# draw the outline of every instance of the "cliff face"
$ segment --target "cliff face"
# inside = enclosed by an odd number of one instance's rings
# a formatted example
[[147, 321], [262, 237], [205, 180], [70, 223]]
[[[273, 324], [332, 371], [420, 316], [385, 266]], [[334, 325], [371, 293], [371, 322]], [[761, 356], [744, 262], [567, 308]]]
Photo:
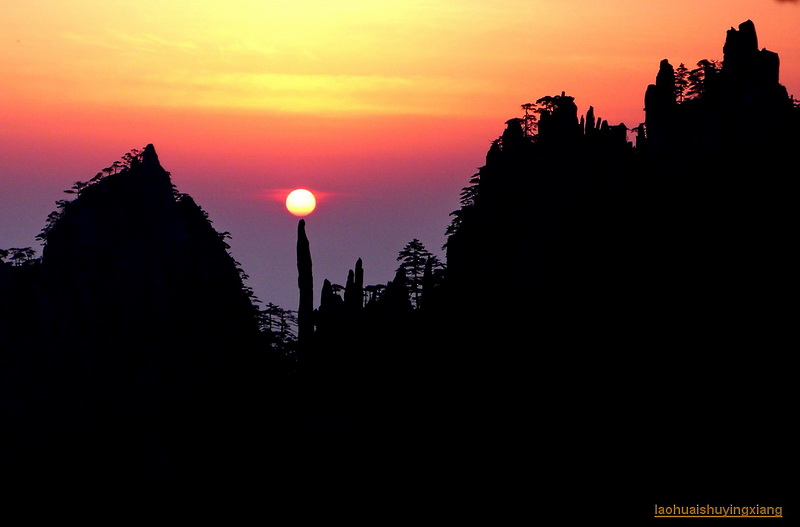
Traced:
[[610, 307], [636, 311], [632, 306], [648, 305], [656, 319], [669, 309], [698, 309], [679, 300], [701, 295], [704, 304], [731, 315], [731, 297], [743, 307], [742, 288], [755, 288], [741, 277], [753, 278], [764, 270], [764, 257], [781, 266], [780, 250], [789, 234], [792, 187], [784, 174], [796, 162], [793, 152], [798, 140], [798, 111], [779, 80], [778, 55], [759, 48], [754, 23], [747, 21], [727, 32], [722, 66], [703, 60], [690, 78], [692, 91], [675, 89], [679, 73], [666, 59], [661, 61], [654, 83], [645, 90], [646, 122], [639, 126], [636, 149], [626, 142], [625, 125], [613, 126], [595, 117], [593, 107], [579, 120], [573, 99], [563, 94], [538, 100], [538, 133], [525, 133], [522, 119], [510, 119], [503, 134], [492, 146], [462, 209], [454, 213], [456, 217], [448, 242], [449, 279], [456, 294], [464, 294], [466, 305], [501, 306], [514, 313], [513, 302], [527, 301], [527, 312], [547, 315], [560, 308], [573, 315], [588, 306], [589, 319]]
[[492, 145], [471, 189], [464, 189], [470, 197], [458, 212], [447, 243], [448, 278], [451, 294], [456, 298], [454, 309], [478, 309], [493, 316], [558, 317], [580, 297], [579, 305], [601, 294], [590, 289], [607, 287], [614, 279], [605, 275], [618, 242], [624, 194], [632, 177], [634, 150], [626, 140], [625, 125], [613, 126], [596, 116], [593, 107], [579, 120], [573, 98], [563, 94], [541, 99], [537, 134], [525, 134], [519, 119], [511, 119], [501, 137]]
[[[527, 415], [543, 435], [560, 439], [581, 438], [574, 452], [589, 444], [605, 455], [634, 440], [648, 454], [636, 461], [619, 452], [632, 468], [643, 459], [662, 458], [693, 460], [688, 470], [703, 484], [702, 493], [725, 488], [740, 490], [770, 479], [740, 471], [743, 466], [782, 467], [790, 445], [782, 431], [731, 430], [718, 423], [735, 421], [742, 412], [753, 412], [766, 422], [782, 421], [794, 381], [787, 372], [788, 358], [784, 343], [795, 338], [785, 301], [794, 294], [796, 260], [789, 241], [795, 238], [796, 185], [793, 175], [800, 138], [800, 110], [778, 81], [778, 55], [758, 47], [754, 25], [748, 21], [727, 33], [722, 66], [704, 60], [692, 81], [692, 94], [678, 90], [681, 72], [664, 59], [645, 94], [646, 122], [637, 127], [637, 148], [627, 146], [623, 129], [599, 122], [592, 111], [579, 121], [571, 97], [558, 96], [539, 99], [538, 133], [526, 134], [522, 119], [513, 119], [488, 151], [486, 163], [465, 190], [448, 238], [449, 329], [440, 348], [452, 351], [450, 364], [464, 365], [462, 393], [477, 393], [472, 407], [487, 407], [486, 419], [506, 424]], [[687, 488], [683, 468], [671, 475], [659, 470], [649, 475], [654, 488]], [[747, 461], [733, 469], [725, 461], [733, 457]]]
[[763, 338], [757, 328], [780, 316], [773, 292], [785, 287], [790, 268], [786, 242], [792, 235], [795, 184], [786, 170], [795, 164], [800, 113], [780, 81], [778, 54], [758, 47], [755, 25], [749, 20], [727, 31], [721, 67], [706, 66], [697, 96], [676, 102], [674, 77], [663, 73], [673, 67], [664, 59], [655, 84], [648, 87], [645, 99], [646, 123], [640, 158], [642, 177], [647, 179], [649, 210], [641, 217], [650, 228], [649, 236], [659, 242], [646, 245], [649, 257], [661, 263], [656, 269], [666, 278], [654, 291], [656, 296], [698, 323], [717, 327], [721, 334], [735, 334], [753, 339]]

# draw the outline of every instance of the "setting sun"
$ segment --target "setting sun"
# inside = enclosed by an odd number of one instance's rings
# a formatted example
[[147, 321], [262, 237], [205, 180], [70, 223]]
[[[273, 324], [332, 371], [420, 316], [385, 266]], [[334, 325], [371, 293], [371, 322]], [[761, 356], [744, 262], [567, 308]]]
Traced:
[[316, 200], [313, 193], [305, 189], [296, 189], [289, 193], [286, 199], [286, 204], [287, 210], [296, 216], [305, 216], [313, 212], [316, 206]]

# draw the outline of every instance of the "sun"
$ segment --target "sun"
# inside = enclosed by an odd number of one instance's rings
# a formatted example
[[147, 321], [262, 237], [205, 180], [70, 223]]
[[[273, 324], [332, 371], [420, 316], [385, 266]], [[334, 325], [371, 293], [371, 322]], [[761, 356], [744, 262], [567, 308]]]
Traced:
[[316, 208], [316, 200], [313, 193], [305, 189], [296, 189], [289, 193], [286, 198], [286, 206], [289, 212], [296, 216], [305, 216], [311, 213]]

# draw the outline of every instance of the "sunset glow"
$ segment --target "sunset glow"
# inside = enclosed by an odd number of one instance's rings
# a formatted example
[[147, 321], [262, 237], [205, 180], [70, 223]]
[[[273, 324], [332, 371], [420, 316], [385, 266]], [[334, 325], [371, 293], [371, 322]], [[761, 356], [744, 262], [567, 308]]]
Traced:
[[[55, 105], [73, 112], [81, 107], [176, 108], [224, 108], [279, 113], [342, 115], [495, 115], [508, 105], [502, 98], [518, 96], [523, 103], [531, 89], [541, 92], [577, 91], [602, 109], [611, 106], [604, 101], [626, 95], [639, 99], [640, 83], [634, 82], [620, 94], [624, 79], [646, 81], [652, 74], [652, 63], [665, 56], [691, 64], [716, 50], [719, 30], [751, 17], [761, 33], [789, 64], [798, 57], [798, 45], [792, 37], [798, 20], [797, 8], [790, 3], [741, 1], [696, 3], [684, 0], [670, 3], [670, 9], [623, 0], [602, 3], [527, 1], [483, 2], [468, 0], [392, 2], [264, 2], [241, 0], [233, 2], [107, 2], [89, 0], [81, 2], [42, 1], [35, 10], [25, 3], [6, 6], [2, 23], [4, 76], [3, 95], [20, 101], [27, 108]], [[667, 49], [664, 34], [678, 32], [678, 40]], [[798, 86], [798, 74], [790, 74], [789, 85]]]
[[313, 212], [316, 206], [316, 200], [313, 193], [305, 189], [296, 189], [289, 193], [286, 198], [286, 204], [287, 210], [296, 216], [305, 216]]
[[[756, 24], [760, 45], [781, 54], [781, 81], [794, 96], [800, 96], [800, 3], [769, 0], [554, 2], [542, 0], [343, 1], [166, 1], [40, 0], [36, 2], [7, 2], [0, 18], [0, 98], [3, 102], [0, 131], [0, 225], [6, 245], [30, 245], [62, 189], [89, 177], [127, 151], [153, 142], [180, 189], [192, 193], [233, 236], [233, 247], [247, 232], [264, 231], [275, 218], [260, 217], [262, 189], [291, 189], [301, 185], [349, 197], [335, 200], [325, 207], [331, 229], [357, 216], [363, 229], [384, 230], [385, 254], [340, 254], [349, 261], [358, 256], [381, 258], [390, 273], [394, 251], [414, 236], [422, 236], [430, 247], [437, 247], [459, 193], [508, 119], [520, 115], [521, 104], [564, 91], [573, 97], [582, 115], [591, 104], [599, 117], [633, 126], [643, 121], [643, 95], [663, 58], [693, 66], [700, 58], [721, 59], [725, 30], [751, 18]], [[265, 256], [241, 248], [244, 265], [264, 265]], [[411, 204], [425, 208], [398, 222], [396, 216]], [[379, 237], [340, 230], [336, 236]], [[340, 239], [339, 246], [356, 248], [356, 241]], [[283, 248], [272, 251], [271, 258], [281, 258]]]
[[788, 429], [797, 382], [786, 346], [796, 335], [787, 300], [797, 272], [790, 251], [797, 205], [794, 181], [800, 145], [800, 0], [0, 0], [0, 466], [9, 485], [1, 500], [8, 518], [53, 511], [55, 517], [137, 513], [145, 517], [311, 517], [398, 515], [463, 522], [504, 517], [555, 525], [644, 524], [660, 517], [781, 517], [797, 498], [785, 478], [797, 448]]

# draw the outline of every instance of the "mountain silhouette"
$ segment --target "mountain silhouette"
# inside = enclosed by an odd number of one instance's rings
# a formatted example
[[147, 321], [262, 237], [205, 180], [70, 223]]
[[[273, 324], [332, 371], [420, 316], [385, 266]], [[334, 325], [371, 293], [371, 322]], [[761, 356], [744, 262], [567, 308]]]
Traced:
[[[537, 467], [538, 477], [570, 486], [570, 472], [597, 475], [582, 491], [546, 498], [569, 501], [606, 498], [602, 475], [620, 473], [631, 503], [651, 503], [657, 499], [721, 500], [783, 497], [779, 474], [789, 443], [785, 433], [756, 425], [732, 432], [726, 424], [751, 414], [760, 423], [778, 423], [786, 416], [791, 382], [785, 371], [784, 342], [790, 341], [787, 313], [780, 297], [790, 282], [793, 261], [789, 249], [794, 184], [785, 171], [794, 163], [800, 120], [798, 106], [779, 82], [778, 55], [758, 46], [754, 23], [747, 21], [727, 32], [723, 63], [701, 59], [693, 70], [661, 61], [645, 94], [645, 121], [631, 128], [600, 119], [592, 107], [580, 118], [574, 99], [563, 92], [523, 105], [525, 116], [510, 119], [487, 153], [486, 162], [461, 193], [462, 205], [447, 232], [447, 267], [426, 304], [405, 314], [362, 307], [372, 318], [349, 316], [330, 282], [323, 287], [315, 347], [324, 359], [309, 359], [307, 364], [327, 363], [328, 379], [339, 379], [370, 363], [361, 383], [348, 377], [347, 387], [364, 386], [363, 379], [383, 378], [382, 388], [400, 380], [393, 396], [376, 389], [358, 391], [361, 398], [401, 400], [412, 421], [403, 425], [429, 439], [412, 457], [447, 469], [451, 487], [473, 500], [519, 492], [519, 486], [503, 477], [507, 466]], [[402, 358], [389, 369], [378, 369], [370, 353]], [[408, 303], [410, 288], [382, 288], [384, 298], [404, 297]], [[659, 465], [659, 459], [680, 460], [682, 471]], [[345, 361], [354, 348], [373, 361]], [[374, 328], [382, 328], [366, 342], [362, 339]]]
[[170, 335], [192, 336], [197, 342], [252, 338], [256, 330], [252, 305], [244, 292], [237, 266], [229, 254], [222, 235], [213, 229], [204, 211], [187, 195], [176, 192], [152, 145], [148, 145], [129, 167], [83, 188], [77, 198], [66, 206], [60, 219], [48, 229], [41, 267], [52, 294], [49, 305], [61, 311], [54, 315], [65, 322], [59, 330], [72, 333], [62, 340], [93, 346], [128, 344], [133, 345]]
[[[279, 405], [271, 403], [280, 391], [268, 337], [261, 331], [252, 293], [243, 285], [241, 269], [229, 253], [224, 233], [216, 232], [206, 214], [188, 195], [179, 193], [160, 164], [153, 144], [132, 152], [87, 183], [75, 183], [73, 200], [60, 202], [40, 237], [45, 243], [42, 258], [19, 266], [1, 265], [0, 288], [10, 293], [2, 304], [4, 338], [3, 407], [5, 437], [4, 462], [24, 481], [41, 481], [42, 493], [72, 507], [89, 507], [141, 499], [167, 499], [159, 492], [192, 473], [212, 489], [218, 485], [204, 478], [224, 472], [221, 455], [230, 460], [253, 455], [254, 449], [246, 447], [264, 423], [281, 428], [271, 420]], [[185, 493], [177, 489], [169, 499], [177, 501]], [[101, 481], [114, 481], [112, 486], [97, 485]], [[19, 497], [35, 500], [37, 493]]]
[[[782, 372], [790, 327], [781, 297], [791, 282], [793, 262], [789, 246], [795, 184], [786, 171], [794, 162], [800, 119], [799, 107], [779, 82], [778, 55], [758, 46], [754, 23], [747, 21], [727, 32], [722, 65], [700, 60], [689, 96], [676, 67], [662, 59], [654, 83], [645, 90], [645, 122], [636, 127], [636, 147], [626, 142], [625, 125], [613, 126], [595, 117], [593, 107], [579, 120], [573, 99], [563, 94], [544, 97], [522, 108], [537, 110], [537, 120], [514, 118], [488, 151], [485, 164], [462, 194], [462, 208], [455, 212], [447, 243], [448, 333], [452, 356], [486, 388], [475, 398], [487, 407], [484, 419], [507, 425], [528, 414], [553, 447], [576, 439], [582, 429], [593, 431], [592, 452], [604, 452], [632, 481], [649, 482], [651, 497], [701, 499], [780, 490], [777, 468], [785, 457], [788, 438], [779, 431], [767, 432], [757, 426], [733, 433], [726, 425], [748, 413], [765, 422], [779, 422], [786, 413], [790, 380]], [[665, 456], [685, 461], [686, 472], [671, 472], [641, 462]], [[624, 450], [632, 440], [645, 454], [643, 458]], [[528, 206], [509, 206], [509, 195], [528, 202]], [[532, 391], [547, 403], [533, 405]]]
[[[59, 202], [41, 235], [45, 247], [39, 260], [23, 247], [3, 251], [0, 263], [0, 330], [3, 334], [2, 369], [3, 462], [17, 482], [19, 500], [55, 499], [77, 508], [136, 502], [153, 508], [214, 500], [223, 507], [244, 501], [255, 508], [262, 500], [286, 508], [334, 503], [351, 512], [369, 502], [385, 511], [434, 509], [447, 515], [499, 520], [524, 508], [534, 494], [557, 516], [599, 525], [598, 508], [623, 495], [633, 516], [644, 521], [658, 500], [773, 502], [785, 496], [780, 479], [790, 444], [783, 425], [790, 414], [789, 310], [794, 270], [792, 240], [795, 148], [800, 138], [800, 107], [779, 81], [779, 55], [759, 47], [754, 23], [748, 20], [727, 32], [722, 62], [702, 59], [694, 69], [661, 60], [644, 92], [645, 120], [631, 127], [601, 119], [592, 106], [580, 117], [575, 99], [564, 92], [524, 104], [487, 151], [485, 164], [471, 178], [446, 233], [446, 262], [438, 262], [416, 238], [400, 250], [395, 277], [386, 284], [364, 284], [364, 260], [342, 273], [344, 287], [326, 276], [315, 307], [313, 281], [314, 224], [299, 220], [297, 235], [299, 305], [296, 338], [288, 328], [292, 314], [275, 306], [261, 311], [224, 239], [192, 198], [176, 190], [151, 144], [69, 190], [75, 200]], [[42, 480], [37, 494], [24, 491]]]

